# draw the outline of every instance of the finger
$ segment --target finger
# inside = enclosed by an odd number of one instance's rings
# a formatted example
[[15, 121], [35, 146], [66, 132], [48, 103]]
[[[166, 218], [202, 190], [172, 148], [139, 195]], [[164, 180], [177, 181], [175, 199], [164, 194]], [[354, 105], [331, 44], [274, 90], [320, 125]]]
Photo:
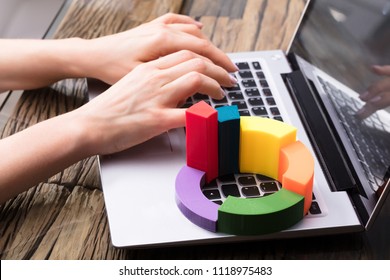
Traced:
[[382, 92], [390, 90], [390, 77], [388, 77], [380, 80], [372, 84], [367, 90], [369, 94], [368, 93], [365, 97], [363, 94], [362, 99], [363, 100], [365, 101], [371, 99], [376, 95], [380, 94]]
[[185, 126], [185, 121], [186, 121], [185, 117], [185, 113], [186, 109], [178, 108], [166, 108], [168, 109], [163, 109], [161, 114], [160, 114], [162, 122], [163, 128], [162, 126], [163, 131], [165, 131], [176, 128], [183, 127]]
[[382, 65], [384, 66], [378, 65], [373, 65], [372, 68], [373, 72], [379, 75], [385, 75], [390, 76], [390, 65]]
[[162, 69], [166, 69], [174, 66], [189, 60], [196, 58], [204, 59], [204, 60], [209, 62], [212, 63], [210, 59], [201, 56], [193, 52], [186, 50], [183, 50], [161, 57], [153, 62], [152, 62], [157, 68]]
[[234, 86], [237, 82], [232, 76], [230, 76], [228, 72], [221, 67], [207, 61], [201, 58], [197, 57], [183, 62], [172, 67], [168, 68], [164, 70], [164, 74], [169, 77], [173, 80], [178, 78], [190, 72], [197, 72], [207, 76], [215, 80], [221, 85], [225, 87], [230, 87]]
[[202, 29], [203, 25], [201, 22], [197, 21], [189, 16], [172, 13], [168, 13], [164, 15], [154, 20], [154, 22], [158, 22], [168, 24], [180, 23], [187, 24], [193, 24], [197, 26]]
[[160, 95], [163, 99], [162, 103], [170, 107], [176, 106], [181, 100], [185, 100], [189, 97], [196, 93], [200, 93], [208, 95], [215, 99], [220, 99], [224, 97], [224, 93], [220, 86], [218, 82], [211, 78], [207, 76], [197, 72], [190, 72], [163, 86], [163, 94]]
[[390, 90], [379, 95], [375, 96], [371, 99], [367, 101], [365, 105], [356, 113], [357, 116], [362, 119], [366, 118], [371, 115], [375, 112], [381, 109], [383, 109], [389, 106], [390, 106]]
[[356, 112], [356, 117], [357, 117], [362, 120], [368, 117], [374, 113], [375, 113], [377, 109], [371, 105], [372, 104], [366, 103], [361, 109]]
[[180, 50], [188, 50], [208, 58], [216, 64], [224, 68], [229, 72], [234, 72], [238, 70], [234, 63], [230, 60], [228, 56], [214, 45], [207, 39], [202, 39], [187, 33], [183, 32], [179, 34], [178, 33], [170, 34], [173, 36], [166, 39], [166, 41], [175, 42], [174, 44], [166, 44], [161, 47], [161, 53], [167, 54], [179, 51]]
[[192, 24], [181, 24], [175, 23], [177, 24], [170, 24], [169, 27], [179, 32], [183, 32], [197, 37], [203, 39], [207, 39], [207, 38], [197, 26]]
[[388, 106], [390, 106], [390, 90], [386, 92], [382, 92], [382, 93], [367, 101], [368, 105], [369, 104], [378, 110], [381, 109], [385, 108]]

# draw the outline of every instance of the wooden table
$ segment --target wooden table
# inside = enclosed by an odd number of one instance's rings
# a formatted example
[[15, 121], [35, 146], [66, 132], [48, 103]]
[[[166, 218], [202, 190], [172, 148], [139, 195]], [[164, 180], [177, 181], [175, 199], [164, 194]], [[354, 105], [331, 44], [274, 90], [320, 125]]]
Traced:
[[[79, 162], [28, 191], [0, 206], [0, 259], [341, 259], [363, 259], [375, 257], [364, 234], [355, 234], [287, 240], [266, 241], [236, 244], [175, 247], [154, 249], [134, 250], [117, 249], [111, 245], [106, 213], [99, 178], [96, 158], [92, 157]], [[203, 0], [147, 0], [74, 0], [70, 6], [55, 34], [55, 38], [78, 37], [91, 38], [128, 29], [155, 18], [167, 12], [180, 12], [196, 18], [204, 23], [203, 30], [215, 44], [226, 52], [273, 49], [277, 48], [285, 50], [294, 31], [306, 0], [278, 0], [274, 1], [256, 0], [219, 0], [215, 1]], [[25, 92], [19, 101], [17, 108], [2, 132], [3, 138], [38, 122], [76, 108], [86, 102], [87, 85], [85, 79], [60, 81], [51, 87]]]

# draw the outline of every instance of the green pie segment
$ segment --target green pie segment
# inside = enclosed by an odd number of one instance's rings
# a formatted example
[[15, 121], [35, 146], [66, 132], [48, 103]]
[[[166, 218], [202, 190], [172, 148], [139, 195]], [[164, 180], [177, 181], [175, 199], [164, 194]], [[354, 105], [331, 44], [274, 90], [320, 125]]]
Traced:
[[304, 197], [300, 195], [282, 188], [280, 191], [268, 196], [257, 198], [245, 199], [229, 196], [218, 209], [218, 216], [217, 231], [225, 233], [239, 235], [253, 235], [270, 233], [286, 229], [300, 221], [303, 217]]

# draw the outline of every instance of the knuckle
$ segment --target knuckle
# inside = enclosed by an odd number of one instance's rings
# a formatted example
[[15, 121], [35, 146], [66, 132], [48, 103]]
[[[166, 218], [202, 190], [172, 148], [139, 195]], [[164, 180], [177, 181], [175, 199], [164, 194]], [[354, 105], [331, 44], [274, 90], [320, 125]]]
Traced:
[[199, 72], [203, 72], [207, 69], [207, 65], [206, 63], [203, 59], [199, 58], [193, 58], [191, 61], [191, 62], [193, 65], [195, 70]]
[[205, 39], [200, 39], [199, 44], [199, 48], [204, 51], [205, 50], [209, 49], [211, 46], [211, 42], [209, 40]]
[[188, 73], [188, 77], [187, 78], [189, 82], [192, 86], [196, 88], [200, 88], [203, 84], [203, 79], [201, 74], [197, 72], [193, 71], [193, 72]]
[[192, 52], [188, 50], [181, 50], [177, 53], [185, 60], [190, 60], [194, 58], [195, 58], [195, 54]]
[[176, 16], [177, 15], [171, 12], [169, 12], [167, 13], [163, 16], [164, 19], [169, 21], [170, 20], [174, 19]]
[[158, 30], [155, 34], [154, 33], [155, 41], [159, 42], [163, 42], [168, 39], [171, 33], [168, 27], [167, 26], [163, 24], [159, 24], [157, 28]]

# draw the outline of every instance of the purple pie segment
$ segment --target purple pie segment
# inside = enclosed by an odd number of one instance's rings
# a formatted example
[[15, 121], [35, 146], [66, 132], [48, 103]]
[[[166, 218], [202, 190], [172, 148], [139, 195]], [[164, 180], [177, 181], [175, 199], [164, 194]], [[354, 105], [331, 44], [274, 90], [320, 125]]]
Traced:
[[178, 206], [182, 213], [193, 223], [205, 229], [213, 232], [217, 232], [217, 227], [218, 211], [219, 205], [209, 200], [203, 194], [200, 187], [203, 186], [205, 182], [205, 172], [186, 166], [184, 166], [179, 172], [176, 179], [176, 198]]

